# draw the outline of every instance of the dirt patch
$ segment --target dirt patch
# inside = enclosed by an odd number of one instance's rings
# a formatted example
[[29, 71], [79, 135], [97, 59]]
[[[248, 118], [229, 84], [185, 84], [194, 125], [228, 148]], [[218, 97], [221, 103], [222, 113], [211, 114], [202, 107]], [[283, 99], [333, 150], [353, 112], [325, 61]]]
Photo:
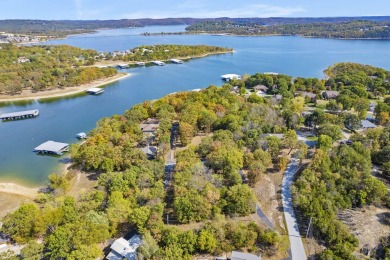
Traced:
[[358, 248], [359, 252], [362, 247], [364, 247], [370, 250], [376, 247], [380, 242], [381, 238], [390, 235], [390, 211], [389, 209], [374, 207], [376, 206], [368, 206], [360, 209], [350, 210], [345, 210], [339, 213], [338, 217], [342, 222], [348, 226], [354, 236], [359, 240], [360, 244]]
[[68, 171], [75, 171], [71, 173], [75, 176], [71, 181], [71, 187], [68, 193], [68, 195], [74, 196], [77, 199], [79, 195], [85, 192], [86, 191], [91, 190], [95, 187], [97, 186], [97, 179], [95, 175], [91, 173], [86, 173], [78, 170], [72, 169]]
[[254, 189], [256, 196], [261, 208], [269, 219], [279, 232], [284, 233], [286, 232], [284, 224], [283, 211], [281, 201], [281, 197], [280, 193], [283, 174], [279, 172], [277, 173], [270, 173], [262, 175], [259, 182], [257, 184]]
[[2, 219], [8, 212], [12, 212], [16, 210], [22, 203], [26, 203], [33, 202], [31, 198], [16, 194], [12, 194], [3, 192], [0, 192], [0, 219]]

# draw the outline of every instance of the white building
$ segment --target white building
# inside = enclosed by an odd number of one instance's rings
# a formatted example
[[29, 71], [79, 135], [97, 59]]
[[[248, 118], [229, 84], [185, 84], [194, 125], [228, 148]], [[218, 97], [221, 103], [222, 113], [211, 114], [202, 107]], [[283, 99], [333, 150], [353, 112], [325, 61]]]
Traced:
[[111, 260], [121, 260], [124, 258], [128, 260], [136, 260], [137, 258], [137, 253], [136, 251], [141, 244], [142, 240], [140, 235], [134, 235], [131, 239], [127, 241], [126, 239], [122, 238], [117, 239], [111, 246], [111, 252], [107, 255], [106, 259]]

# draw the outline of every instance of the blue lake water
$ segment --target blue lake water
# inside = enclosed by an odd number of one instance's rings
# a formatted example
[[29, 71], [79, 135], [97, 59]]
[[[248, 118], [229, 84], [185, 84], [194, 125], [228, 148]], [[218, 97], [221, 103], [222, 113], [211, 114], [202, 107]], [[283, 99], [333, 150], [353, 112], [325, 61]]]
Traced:
[[75, 135], [79, 132], [87, 132], [94, 128], [100, 118], [122, 113], [132, 106], [145, 100], [155, 99], [169, 93], [206, 87], [211, 84], [221, 85], [220, 75], [229, 73], [244, 74], [252, 74], [258, 72], [276, 72], [295, 76], [323, 78], [323, 69], [337, 62], [357, 62], [390, 69], [390, 41], [382, 40], [340, 40], [293, 37], [245, 37], [198, 35], [185, 35], [139, 36], [145, 32], [182, 32], [186, 26], [154, 26], [144, 28], [104, 30], [91, 34], [76, 35], [63, 40], [51, 41], [44, 44], [65, 44], [102, 51], [124, 50], [142, 45], [167, 44], [206, 44], [234, 48], [235, 52], [231, 54], [216, 55], [192, 60], [183, 64], [134, 68], [126, 70], [132, 76], [108, 85], [102, 95], [94, 96], [83, 94], [62, 98], [24, 102], [0, 103], [0, 113], [33, 109], [40, 109], [40, 116], [33, 119], [0, 123], [0, 181], [11, 181], [31, 186], [43, 185], [51, 172], [58, 172], [60, 167], [66, 160], [66, 156], [60, 157], [40, 156], [33, 153], [33, 148], [48, 140], [71, 143], [77, 142]]

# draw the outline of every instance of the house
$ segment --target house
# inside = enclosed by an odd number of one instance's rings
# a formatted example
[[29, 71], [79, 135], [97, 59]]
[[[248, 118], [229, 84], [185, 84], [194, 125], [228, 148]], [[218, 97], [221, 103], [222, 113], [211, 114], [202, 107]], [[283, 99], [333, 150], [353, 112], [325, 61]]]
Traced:
[[279, 94], [272, 96], [271, 99], [272, 100], [276, 102], [278, 102], [282, 100], [283, 98], [283, 96]]
[[19, 57], [17, 61], [19, 63], [23, 63], [30, 62], [30, 59], [29, 59], [25, 57]]
[[158, 119], [154, 118], [148, 118], [148, 119], [144, 121], [141, 125], [141, 129], [144, 134], [149, 133], [155, 134], [157, 130], [159, 127], [160, 123]]
[[372, 129], [372, 128], [376, 128], [376, 125], [367, 120], [361, 120], [361, 126], [362, 124], [361, 130]]
[[232, 251], [232, 253], [231, 260], [261, 260], [261, 256], [259, 256], [252, 254], [235, 251]]
[[323, 91], [322, 93], [322, 97], [325, 99], [335, 99], [338, 95], [339, 97], [339, 91]]
[[142, 148], [141, 149], [142, 152], [146, 154], [148, 158], [154, 158], [157, 154], [157, 147], [153, 146], [150, 146], [148, 145]]
[[311, 102], [316, 102], [316, 94], [315, 94], [311, 92], [308, 92], [305, 91], [301, 92], [297, 92], [296, 91], [295, 96], [302, 96], [302, 97], [306, 99], [304, 100], [309, 99], [310, 101]]
[[134, 236], [129, 239], [131, 240], [127, 240], [123, 238], [120, 238], [114, 241], [114, 242], [111, 246], [111, 251], [106, 257], [106, 259], [111, 260], [120, 260], [124, 259], [131, 260], [136, 260], [137, 258], [137, 253], [136, 251], [141, 244], [142, 244], [142, 240], [140, 235], [134, 235]]
[[253, 89], [256, 93], [260, 94], [264, 94], [268, 91], [268, 87], [267, 87], [263, 85], [257, 85], [253, 87]]

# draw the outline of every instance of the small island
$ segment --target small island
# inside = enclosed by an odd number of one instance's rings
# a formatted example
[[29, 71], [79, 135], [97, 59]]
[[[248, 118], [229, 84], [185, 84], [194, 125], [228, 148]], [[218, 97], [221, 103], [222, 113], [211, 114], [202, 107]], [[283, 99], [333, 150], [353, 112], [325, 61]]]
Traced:
[[232, 49], [213, 46], [199, 45], [194, 46], [182, 45], [165, 45], [143, 46], [124, 51], [117, 51], [106, 53], [100, 53], [94, 50], [87, 50], [65, 45], [59, 45], [17, 46], [13, 44], [0, 44], [0, 101], [9, 101], [25, 99], [31, 99], [51, 97], [57, 97], [82, 92], [89, 88], [105, 85], [129, 75], [126, 73], [120, 73], [115, 69], [116, 65], [125, 63], [126, 68], [129, 64], [135, 64], [138, 62], [149, 62], [157, 60], [167, 61], [171, 59], [187, 59], [191, 58], [202, 57], [213, 54], [220, 54], [234, 51]]

